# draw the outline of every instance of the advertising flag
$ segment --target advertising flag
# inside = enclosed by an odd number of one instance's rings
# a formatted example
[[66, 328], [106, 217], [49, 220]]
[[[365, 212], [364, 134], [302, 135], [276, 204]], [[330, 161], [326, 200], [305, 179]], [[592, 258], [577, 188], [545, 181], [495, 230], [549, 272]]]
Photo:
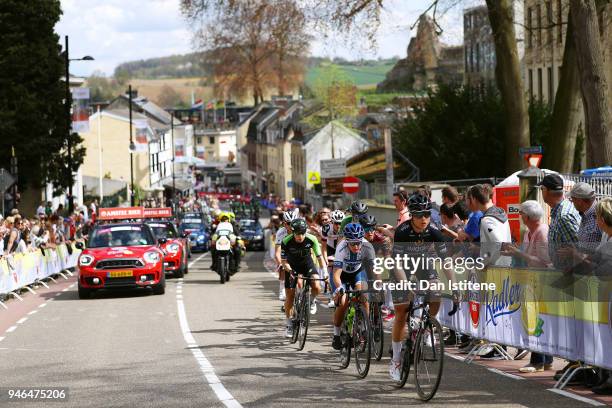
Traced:
[[85, 133], [89, 132], [89, 101], [90, 95], [89, 88], [71, 88], [72, 98], [72, 132]]
[[175, 157], [177, 158], [186, 156], [185, 155], [185, 140], [183, 139], [176, 139], [175, 142]]
[[135, 135], [134, 140], [135, 148], [135, 152], [148, 152], [148, 141], [149, 143], [148, 134], [148, 125], [147, 120], [140, 119], [138, 120], [134, 120], [133, 122], [135, 129]]

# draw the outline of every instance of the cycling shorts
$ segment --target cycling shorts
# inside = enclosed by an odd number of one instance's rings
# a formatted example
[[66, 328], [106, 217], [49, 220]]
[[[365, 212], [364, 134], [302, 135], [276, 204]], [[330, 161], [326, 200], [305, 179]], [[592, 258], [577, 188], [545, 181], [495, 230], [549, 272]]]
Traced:
[[[408, 304], [414, 300], [415, 296], [420, 295], [425, 295], [425, 300], [428, 302], [434, 301], [439, 299], [441, 295], [441, 292], [437, 290], [415, 290], [417, 291], [395, 289], [391, 291], [392, 293], [392, 298], [394, 305]], [[425, 279], [431, 284], [437, 284], [441, 281], [436, 277], [434, 277], [429, 279]], [[417, 286], [418, 288], [418, 281]]]
[[300, 275], [306, 278], [312, 277], [316, 274], [318, 277], [318, 272], [313, 263], [311, 262], [303, 266], [296, 268], [292, 267], [293, 271], [292, 273], [285, 271], [285, 286], [284, 284], [285, 289], [295, 289], [297, 282], [297, 277], [292, 275]]
[[367, 282], [367, 278], [366, 274], [364, 270], [360, 270], [359, 272], [353, 273], [342, 272], [340, 277], [342, 285], [346, 290], [354, 289], [356, 284], [361, 283], [363, 288], [363, 284]]

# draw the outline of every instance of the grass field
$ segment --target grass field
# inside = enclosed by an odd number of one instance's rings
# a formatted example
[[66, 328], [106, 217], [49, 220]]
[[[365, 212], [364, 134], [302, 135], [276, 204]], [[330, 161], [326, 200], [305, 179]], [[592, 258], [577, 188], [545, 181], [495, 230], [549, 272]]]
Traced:
[[[387, 72], [392, 68], [394, 64], [380, 64], [382, 65], [368, 66], [338, 65], [336, 66], [347, 75], [359, 88], [368, 87], [375, 87], [376, 84], [383, 81]], [[318, 66], [309, 69], [306, 74], [306, 84], [311, 87], [315, 85], [317, 78], [325, 68]]]

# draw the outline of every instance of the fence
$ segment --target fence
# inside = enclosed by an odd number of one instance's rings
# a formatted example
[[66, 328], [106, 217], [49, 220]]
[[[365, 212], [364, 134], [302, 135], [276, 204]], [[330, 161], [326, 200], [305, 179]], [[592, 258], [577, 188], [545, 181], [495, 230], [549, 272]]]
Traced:
[[76, 266], [80, 250], [72, 246], [70, 253], [66, 245], [63, 244], [54, 249], [45, 249], [44, 254], [39, 250], [33, 252], [13, 254], [6, 257], [0, 258], [0, 294], [5, 294], [16, 293], [23, 288], [27, 289], [34, 283], [61, 273], [69, 268]]
[[[564, 191], [570, 191], [574, 184], [580, 182], [584, 182], [590, 184], [595, 191], [597, 198], [608, 198], [612, 197], [612, 176], [605, 177], [596, 175], [590, 176], [571, 174], [562, 174], [564, 181]], [[540, 174], [538, 177], [538, 183], [542, 180], [545, 174]]]

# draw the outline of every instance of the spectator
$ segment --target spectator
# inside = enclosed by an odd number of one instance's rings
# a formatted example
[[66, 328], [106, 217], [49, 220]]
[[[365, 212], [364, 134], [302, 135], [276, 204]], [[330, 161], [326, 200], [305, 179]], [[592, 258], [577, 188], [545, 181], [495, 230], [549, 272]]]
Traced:
[[458, 237], [457, 232], [463, 225], [461, 221], [454, 211], [452, 206], [445, 203], [440, 206], [440, 215], [442, 224], [440, 229], [445, 235], [455, 239]]
[[36, 211], [36, 216], [39, 217], [44, 216], [45, 214], [45, 209], [44, 202], [45, 201], [41, 202]]
[[566, 249], [574, 245], [578, 242], [578, 238], [577, 234], [579, 229], [581, 220], [578, 212], [569, 200], [564, 199], [563, 185], [564, 183], [562, 177], [557, 174], [549, 174], [544, 177], [542, 181], [538, 184], [542, 192], [543, 199], [551, 209], [551, 217], [548, 236], [549, 252], [549, 256], [555, 267], [559, 269], [563, 269], [569, 265], [567, 251], [563, 251], [559, 252], [560, 249]]
[[577, 182], [570, 192], [570, 199], [581, 217], [580, 225], [577, 234], [579, 250], [588, 253], [592, 253], [600, 245], [602, 238], [602, 231], [598, 226], [596, 219], [596, 197], [595, 192], [589, 184], [582, 182]]
[[44, 211], [45, 211], [45, 216], [48, 217], [53, 213], [52, 207], [52, 203], [49, 201], [47, 201]]
[[[397, 221], [395, 226], [398, 226], [406, 221], [410, 219], [410, 214], [407, 206], [408, 200], [408, 194], [405, 190], [401, 190], [393, 193], [393, 199], [394, 205], [398, 213]], [[380, 231], [392, 239], [394, 233], [395, 227], [385, 223]]]
[[441, 190], [442, 198], [442, 202], [450, 207], [451, 207], [456, 203], [458, 202], [459, 198], [459, 194], [456, 188], [455, 187], [449, 186], [450, 187], [445, 187]]
[[420, 194], [429, 198], [432, 204], [431, 217], [431, 224], [440, 230], [441, 224], [442, 226], [440, 215], [440, 206], [436, 202], [432, 200], [432, 193], [430, 185], [421, 185], [415, 192]]

